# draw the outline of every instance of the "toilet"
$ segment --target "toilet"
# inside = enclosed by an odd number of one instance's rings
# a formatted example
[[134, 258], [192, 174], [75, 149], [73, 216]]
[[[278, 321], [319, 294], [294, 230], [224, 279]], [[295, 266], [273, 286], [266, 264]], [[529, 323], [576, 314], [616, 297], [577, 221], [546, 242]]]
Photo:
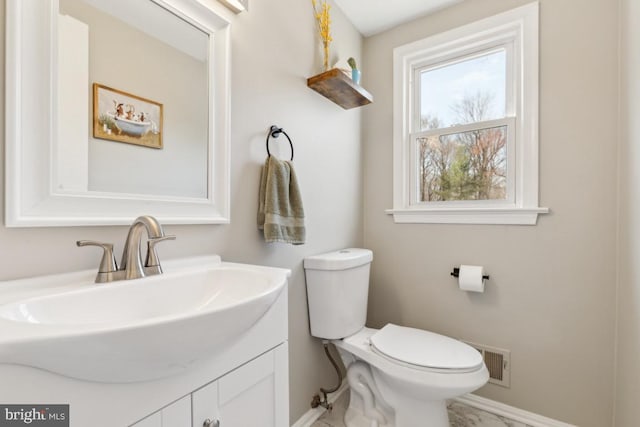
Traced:
[[454, 339], [424, 330], [388, 324], [378, 330], [365, 327], [368, 296], [370, 265], [374, 257], [370, 250], [351, 248], [305, 258], [304, 263], [306, 279], [311, 335], [334, 344], [337, 348], [347, 371], [347, 380], [350, 387], [350, 402], [345, 415], [345, 426], [350, 427], [449, 427], [446, 400], [476, 390], [488, 381], [489, 375], [480, 353], [470, 346]]

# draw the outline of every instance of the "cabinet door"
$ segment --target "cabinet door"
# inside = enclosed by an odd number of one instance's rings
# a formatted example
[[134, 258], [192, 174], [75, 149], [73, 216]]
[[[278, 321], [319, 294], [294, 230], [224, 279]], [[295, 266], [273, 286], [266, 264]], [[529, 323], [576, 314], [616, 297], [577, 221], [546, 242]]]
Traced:
[[227, 374], [216, 381], [193, 393], [193, 427], [202, 427], [206, 419], [220, 420], [220, 427], [288, 427], [288, 354], [287, 344], [285, 343]]
[[[201, 427], [206, 426], [206, 421], [208, 420], [212, 422], [220, 420], [218, 404], [218, 382], [215, 381], [192, 393], [192, 427]], [[216, 426], [213, 423], [211, 427]]]
[[161, 411], [162, 427], [190, 427], [191, 423], [191, 396], [188, 395], [165, 407]]
[[131, 427], [162, 427], [162, 419], [160, 411], [158, 411], [148, 416], [142, 420], [130, 426]]
[[191, 427], [191, 396], [188, 395], [152, 414], [140, 421], [130, 426], [131, 427]]

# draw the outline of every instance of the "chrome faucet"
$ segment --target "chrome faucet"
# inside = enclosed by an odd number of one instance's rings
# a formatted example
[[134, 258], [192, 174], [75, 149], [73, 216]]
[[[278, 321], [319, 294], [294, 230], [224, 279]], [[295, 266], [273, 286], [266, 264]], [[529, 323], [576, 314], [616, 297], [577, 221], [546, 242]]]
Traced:
[[[122, 254], [122, 260], [118, 269], [113, 252], [113, 244], [82, 240], [77, 242], [78, 246], [100, 246], [104, 251], [95, 282], [102, 283], [120, 280], [135, 279], [151, 275], [161, 274], [162, 270], [155, 246], [160, 241], [176, 239], [174, 235], [165, 235], [162, 227], [155, 217], [145, 215], [136, 218], [130, 227]], [[143, 230], [146, 230], [148, 238], [147, 243], [147, 254], [144, 267], [142, 263], [141, 248]]]

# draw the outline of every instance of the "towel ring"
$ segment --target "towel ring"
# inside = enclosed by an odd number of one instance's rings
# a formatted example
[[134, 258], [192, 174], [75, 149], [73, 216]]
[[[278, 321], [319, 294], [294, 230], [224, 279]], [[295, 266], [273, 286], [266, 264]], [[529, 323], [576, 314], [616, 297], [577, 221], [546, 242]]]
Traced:
[[269, 157], [271, 156], [269, 148], [269, 139], [270, 137], [277, 138], [279, 137], [281, 133], [285, 135], [290, 145], [291, 151], [291, 161], [293, 161], [294, 155], [294, 148], [291, 139], [283, 129], [278, 127], [274, 125], [273, 124], [270, 128], [269, 132], [266, 139], [266, 149]]

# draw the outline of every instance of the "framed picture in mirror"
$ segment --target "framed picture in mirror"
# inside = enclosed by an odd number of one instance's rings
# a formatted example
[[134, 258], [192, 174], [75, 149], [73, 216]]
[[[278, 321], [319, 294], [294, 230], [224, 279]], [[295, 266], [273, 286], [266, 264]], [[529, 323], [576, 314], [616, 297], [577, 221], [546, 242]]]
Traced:
[[162, 122], [163, 104], [99, 84], [94, 82], [93, 87], [93, 134], [94, 138], [109, 140], [159, 149], [163, 148], [162, 133]]

